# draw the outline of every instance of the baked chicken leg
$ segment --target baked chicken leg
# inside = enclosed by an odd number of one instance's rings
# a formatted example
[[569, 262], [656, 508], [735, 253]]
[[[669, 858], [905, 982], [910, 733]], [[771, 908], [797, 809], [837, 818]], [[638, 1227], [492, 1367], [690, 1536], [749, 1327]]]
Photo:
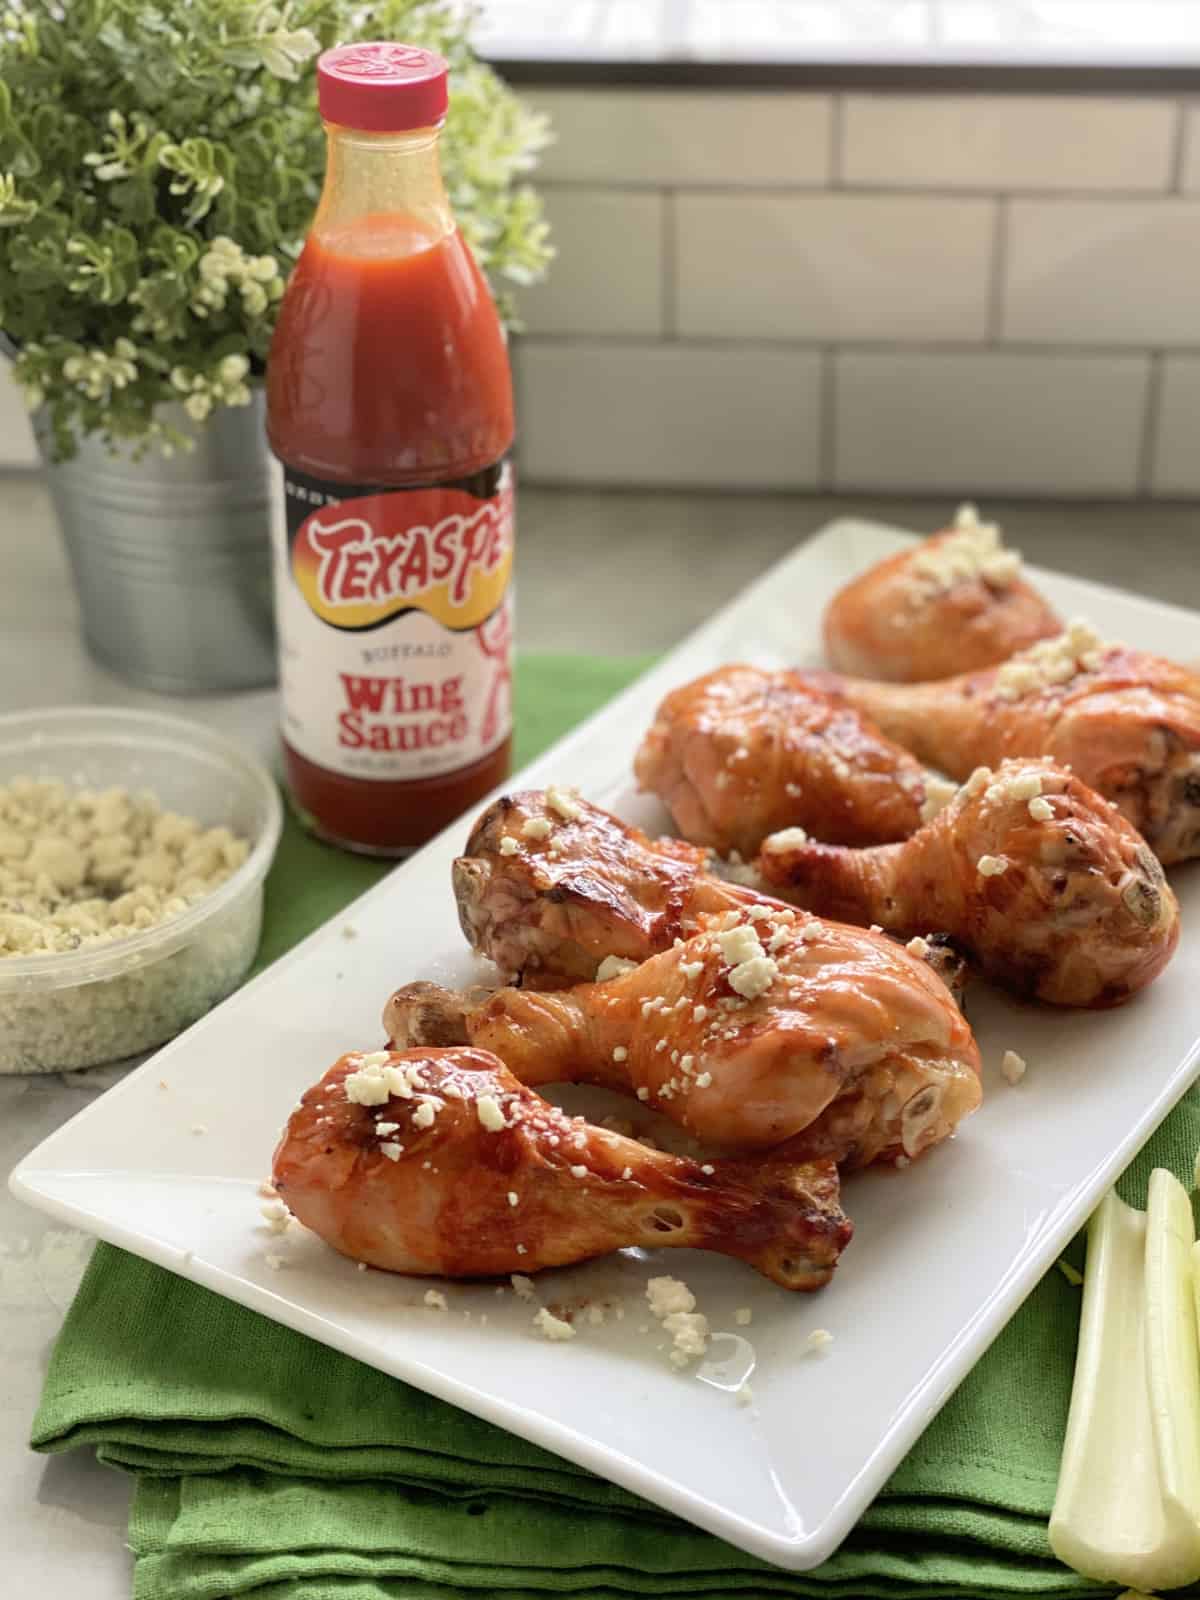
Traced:
[[777, 1160], [704, 1164], [667, 1154], [567, 1115], [516, 1081], [499, 1060], [476, 1048], [344, 1056], [304, 1095], [275, 1152], [273, 1175], [276, 1190], [294, 1216], [341, 1253], [376, 1267], [407, 1274], [457, 1277], [522, 1274], [586, 1259], [632, 1245], [702, 1248], [741, 1258], [785, 1288], [811, 1291], [827, 1282], [853, 1230], [840, 1207], [837, 1171], [832, 1163]]
[[726, 665], [670, 693], [663, 702], [635, 757], [635, 771], [641, 788], [655, 793], [666, 805], [683, 837], [727, 855], [735, 850], [748, 859], [770, 832], [796, 824], [833, 843], [868, 844], [904, 838], [918, 826], [925, 796], [924, 776], [918, 763], [844, 703], [838, 704], [795, 672]]
[[785, 909], [755, 908], [713, 919], [709, 930], [605, 981], [553, 993], [503, 988], [480, 1003], [428, 984], [411, 985], [394, 993], [384, 1013], [384, 1025], [396, 1048], [456, 1036], [499, 1056], [521, 1081], [533, 1084], [579, 1081], [635, 1093], [710, 1148], [744, 1152], [782, 1147], [799, 1159], [831, 1158], [850, 1165], [914, 1157], [949, 1134], [980, 1103], [979, 1055], [972, 1033], [942, 981], [926, 965], [891, 940]]
[[675, 938], [695, 932], [701, 916], [756, 904], [766, 897], [709, 872], [710, 852], [675, 839], [655, 839], [567, 791], [554, 788], [506, 795], [492, 804], [473, 826], [464, 855], [453, 864], [453, 887], [463, 932], [473, 948], [495, 961], [507, 981], [548, 988], [592, 980], [605, 957], [618, 957], [638, 962], [671, 946]]
[[1021, 573], [1021, 553], [1004, 548], [998, 526], [980, 522], [974, 506], [963, 505], [952, 527], [877, 563], [836, 593], [824, 617], [824, 642], [829, 662], [839, 671], [888, 681], [909, 682], [938, 679], [1002, 662], [1021, 649], [1062, 630], [1059, 618]]
[[1131, 825], [1079, 779], [1049, 762], [1010, 760], [993, 772], [981, 768], [935, 818], [904, 843], [857, 851], [805, 841], [794, 832], [767, 840], [759, 862], [764, 875], [803, 904], [821, 913], [914, 934], [932, 925], [949, 930], [988, 975], [1018, 992], [1061, 1005], [1099, 1007], [1123, 1003], [1162, 972], [1179, 938], [1179, 908], [1156, 857]]
[[1007, 756], [1047, 756], [1066, 766], [1115, 805], [1142, 834], [1165, 865], [1200, 854], [1200, 676], [1166, 660], [1119, 645], [1104, 645], [1085, 624], [1074, 623], [1064, 634], [1029, 649], [998, 668], [927, 684], [901, 686], [825, 676], [818, 680], [867, 715], [920, 758], [956, 778], [964, 779], [979, 765], [995, 766]]
[[[713, 874], [710, 852], [674, 839], [655, 839], [569, 792], [554, 789], [505, 795], [486, 810], [470, 832], [466, 854], [453, 863], [453, 885], [463, 932], [474, 949], [497, 964], [506, 983], [549, 990], [591, 980], [614, 961], [639, 963], [672, 947], [676, 938], [693, 936], [711, 916], [758, 906], [781, 910], [780, 900]], [[967, 970], [962, 955], [944, 935], [929, 935], [924, 958], [960, 1002]], [[425, 1044], [460, 1042], [459, 1031], [444, 1039], [434, 1031], [419, 1035]], [[437, 1008], [428, 1017], [427, 1028], [437, 1030]]]

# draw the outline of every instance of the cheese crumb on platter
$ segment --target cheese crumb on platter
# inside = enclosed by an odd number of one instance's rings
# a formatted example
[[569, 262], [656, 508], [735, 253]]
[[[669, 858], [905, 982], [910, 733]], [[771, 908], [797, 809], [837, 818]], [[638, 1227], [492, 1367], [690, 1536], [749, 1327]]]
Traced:
[[568, 1341], [576, 1337], [576, 1330], [571, 1324], [556, 1316], [543, 1306], [536, 1314], [533, 1320], [535, 1325], [546, 1339], [552, 1342]]
[[819, 1328], [809, 1333], [805, 1341], [801, 1354], [821, 1353], [833, 1343], [833, 1336], [827, 1329]]
[[441, 1311], [447, 1311], [448, 1305], [445, 1294], [438, 1290], [428, 1289], [423, 1296], [423, 1304], [429, 1308]]
[[1007, 1049], [1004, 1053], [1001, 1064], [1001, 1072], [1009, 1084], [1015, 1086], [1025, 1075], [1027, 1068], [1027, 1064], [1021, 1056], [1011, 1049]]

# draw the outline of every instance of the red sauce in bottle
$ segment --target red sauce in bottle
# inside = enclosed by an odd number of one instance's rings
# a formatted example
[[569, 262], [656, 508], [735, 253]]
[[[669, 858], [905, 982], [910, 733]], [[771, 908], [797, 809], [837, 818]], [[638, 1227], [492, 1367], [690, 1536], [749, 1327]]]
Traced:
[[284, 296], [268, 364], [268, 436], [283, 469], [274, 520], [284, 754], [288, 785], [301, 816], [327, 839], [375, 853], [402, 854], [422, 843], [504, 779], [509, 767], [511, 722], [509, 581], [512, 563], [511, 382], [503, 331], [485, 282], [444, 201], [436, 150], [438, 84], [445, 103], [445, 66], [433, 53], [400, 46], [356, 45], [325, 53], [318, 73], [331, 150], [326, 186], [314, 225]]

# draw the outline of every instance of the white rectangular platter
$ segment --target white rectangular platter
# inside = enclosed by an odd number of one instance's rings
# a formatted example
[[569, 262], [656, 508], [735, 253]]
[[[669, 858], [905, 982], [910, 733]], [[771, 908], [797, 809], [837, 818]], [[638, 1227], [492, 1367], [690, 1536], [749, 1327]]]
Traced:
[[[954, 1140], [904, 1174], [863, 1174], [847, 1182], [843, 1200], [858, 1229], [832, 1284], [817, 1296], [788, 1295], [739, 1263], [690, 1251], [628, 1252], [539, 1280], [546, 1302], [606, 1301], [625, 1310], [596, 1327], [582, 1316], [573, 1342], [549, 1345], [532, 1327], [532, 1307], [485, 1285], [447, 1286], [448, 1313], [422, 1306], [423, 1283], [360, 1272], [294, 1225], [281, 1241], [261, 1228], [257, 1193], [282, 1125], [299, 1095], [345, 1050], [379, 1046], [381, 1005], [394, 986], [422, 975], [448, 983], [478, 978], [480, 966], [465, 952], [450, 893], [450, 863], [466, 837], [459, 823], [47, 1140], [12, 1175], [17, 1197], [584, 1465], [773, 1563], [806, 1570], [834, 1551], [904, 1453], [1195, 1075], [1200, 1054], [1200, 867], [1173, 874], [1184, 906], [1184, 938], [1165, 976], [1130, 1006], [1108, 1013], [1059, 1013], [1018, 1005], [978, 986], [969, 1007], [985, 1060], [985, 1104]], [[821, 609], [836, 586], [903, 542], [897, 531], [843, 520], [788, 556], [637, 683], [518, 777], [513, 786], [576, 784], [587, 798], [652, 827], [664, 821], [632, 788], [633, 747], [665, 690], [725, 661], [817, 663]], [[1065, 616], [1087, 615], [1105, 635], [1184, 659], [1195, 656], [1200, 623], [1193, 614], [1047, 572], [1033, 575]], [[714, 1327], [713, 1367], [681, 1374], [671, 1367], [644, 1299], [645, 1281], [659, 1271], [685, 1278]], [[1011, 1088], [997, 1070], [1006, 1047], [1028, 1059], [1026, 1080]], [[835, 1336], [824, 1356], [801, 1355], [807, 1333], [821, 1325]], [[748, 1376], [756, 1400], [739, 1406], [730, 1388]], [[735, 1325], [736, 1309], [752, 1309], [751, 1326]]]

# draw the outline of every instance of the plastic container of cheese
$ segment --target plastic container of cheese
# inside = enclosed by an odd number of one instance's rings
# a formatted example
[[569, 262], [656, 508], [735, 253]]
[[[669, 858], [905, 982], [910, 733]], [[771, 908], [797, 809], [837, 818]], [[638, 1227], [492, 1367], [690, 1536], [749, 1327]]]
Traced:
[[233, 991], [251, 966], [260, 940], [264, 881], [283, 826], [279, 790], [267, 770], [224, 737], [190, 721], [148, 712], [95, 708], [66, 708], [0, 716], [0, 786], [20, 777], [59, 779], [72, 789], [151, 791], [163, 808], [210, 828], [225, 826], [249, 844], [247, 856], [222, 883], [157, 925], [68, 951], [4, 955], [0, 960], [0, 1074], [31, 1074], [91, 1067], [147, 1052], [175, 1036]]

